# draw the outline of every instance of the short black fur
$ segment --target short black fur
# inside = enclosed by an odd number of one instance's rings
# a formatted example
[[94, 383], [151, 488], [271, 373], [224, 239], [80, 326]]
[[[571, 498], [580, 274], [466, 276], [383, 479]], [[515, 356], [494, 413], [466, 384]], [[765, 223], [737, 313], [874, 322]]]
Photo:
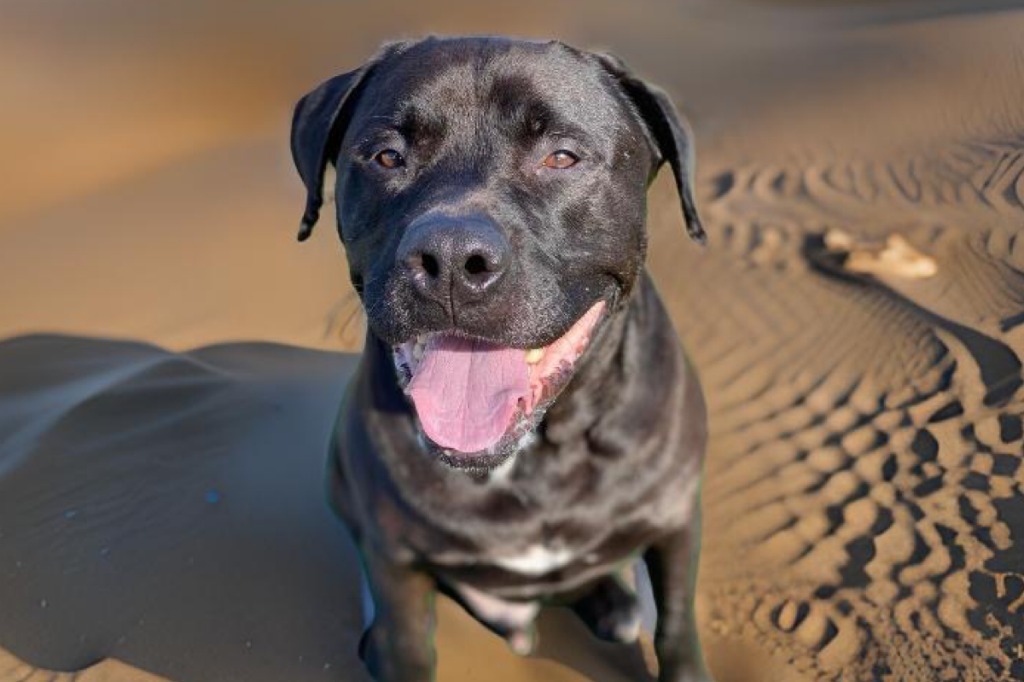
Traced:
[[[378, 680], [427, 681], [434, 672], [431, 595], [438, 586], [477, 607], [472, 611], [513, 642], [530, 624], [483, 616], [494, 602], [512, 607], [532, 602], [566, 601], [602, 638], [631, 637], [636, 602], [608, 580], [641, 553], [651, 570], [660, 614], [656, 638], [663, 682], [705, 679], [693, 641], [691, 597], [698, 478], [706, 439], [705, 409], [700, 386], [645, 269], [647, 187], [664, 160], [673, 168], [690, 236], [705, 238], [692, 196], [693, 150], [688, 128], [665, 94], [643, 82], [615, 58], [583, 52], [557, 42], [532, 42], [498, 38], [428, 39], [388, 46], [366, 66], [322, 84], [299, 103], [293, 123], [292, 150], [308, 194], [300, 239], [307, 237], [322, 205], [326, 165], [336, 166], [337, 225], [369, 324], [363, 361], [347, 393], [333, 441], [329, 470], [331, 502], [361, 547], [377, 615], [366, 640], [368, 664]], [[600, 300], [607, 311], [569, 379], [521, 449], [488, 459], [477, 456], [440, 461], [425, 443], [394, 366], [394, 347], [420, 335], [444, 331], [523, 350], [550, 345]], [[408, 243], [422, 233], [447, 229], [482, 253], [472, 273], [439, 288], [423, 282], [446, 264], [425, 264]], [[567, 168], [551, 169], [542, 160], [557, 150], [569, 150], [579, 161]]]

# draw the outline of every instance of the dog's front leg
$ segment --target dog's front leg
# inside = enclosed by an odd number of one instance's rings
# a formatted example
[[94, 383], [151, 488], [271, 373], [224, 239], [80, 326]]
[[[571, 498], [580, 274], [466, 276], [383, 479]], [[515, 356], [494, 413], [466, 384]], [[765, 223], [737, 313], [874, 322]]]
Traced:
[[692, 605], [692, 588], [694, 583], [691, 572], [695, 569], [694, 558], [694, 532], [688, 529], [681, 529], [663, 538], [646, 551], [644, 558], [650, 577], [658, 614], [655, 638], [655, 645], [659, 666], [659, 682], [704, 682], [709, 679], [704, 670], [699, 648]]
[[434, 645], [435, 613], [434, 605], [436, 585], [431, 577], [410, 567], [399, 565], [388, 559], [368, 551], [364, 557], [373, 603], [373, 621], [364, 638], [366, 646], [363, 659], [372, 676], [379, 682], [429, 682], [433, 680], [436, 663]]

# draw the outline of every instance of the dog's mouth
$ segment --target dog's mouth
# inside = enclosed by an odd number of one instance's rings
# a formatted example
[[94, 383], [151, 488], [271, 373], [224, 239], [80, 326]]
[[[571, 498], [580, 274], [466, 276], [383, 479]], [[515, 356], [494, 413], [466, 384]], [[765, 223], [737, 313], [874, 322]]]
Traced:
[[547, 346], [527, 350], [506, 347], [484, 340], [470, 338], [447, 332], [425, 334], [393, 347], [393, 356], [400, 385], [413, 403], [422, 433], [446, 463], [461, 468], [492, 468], [519, 449], [542, 419], [544, 412], [569, 381], [577, 363], [587, 350], [605, 310], [604, 300], [595, 304], [562, 336]]

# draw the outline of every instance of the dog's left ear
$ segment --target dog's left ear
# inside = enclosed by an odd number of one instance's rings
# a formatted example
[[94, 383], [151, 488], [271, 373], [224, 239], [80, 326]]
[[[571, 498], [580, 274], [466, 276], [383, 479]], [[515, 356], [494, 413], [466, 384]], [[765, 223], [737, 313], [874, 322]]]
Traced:
[[636, 108], [654, 142], [658, 166], [667, 161], [672, 168], [682, 206], [682, 210], [688, 234], [695, 241], [702, 244], [706, 242], [706, 235], [697, 211], [693, 195], [695, 157], [691, 129], [685, 118], [678, 112], [667, 94], [636, 76], [619, 58], [606, 54], [595, 54], [598, 61], [616, 79]]

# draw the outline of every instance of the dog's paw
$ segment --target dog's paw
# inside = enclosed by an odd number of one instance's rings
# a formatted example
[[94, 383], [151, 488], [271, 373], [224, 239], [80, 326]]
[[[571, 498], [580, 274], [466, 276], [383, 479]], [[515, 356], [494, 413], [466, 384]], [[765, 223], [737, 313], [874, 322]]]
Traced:
[[587, 626], [596, 637], [605, 641], [630, 644], [638, 640], [642, 622], [640, 605], [634, 593], [616, 577], [609, 576], [600, 581], [593, 590], [572, 605], [573, 610]]
[[536, 650], [538, 639], [537, 628], [531, 627], [510, 632], [506, 637], [507, 644], [512, 652], [520, 656], [529, 656]]
[[357, 650], [359, 658], [370, 675], [376, 679], [376, 674], [379, 668], [376, 648], [373, 644], [371, 636], [371, 628], [366, 628], [363, 633], [359, 641]]

